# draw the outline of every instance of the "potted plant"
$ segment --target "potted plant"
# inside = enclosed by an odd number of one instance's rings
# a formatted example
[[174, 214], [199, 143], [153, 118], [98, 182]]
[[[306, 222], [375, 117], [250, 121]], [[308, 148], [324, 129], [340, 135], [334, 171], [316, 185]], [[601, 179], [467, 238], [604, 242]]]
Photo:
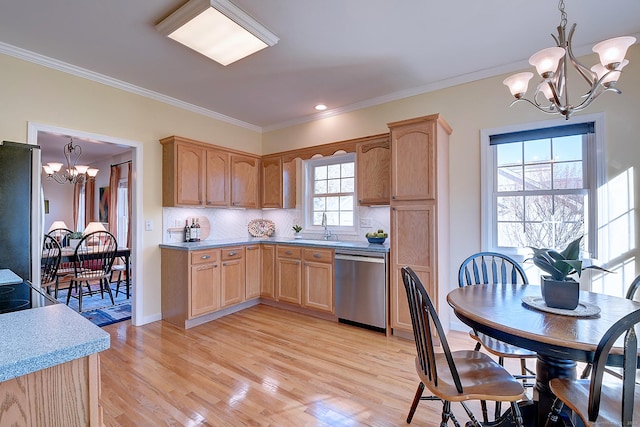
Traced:
[[542, 270], [550, 275], [541, 277], [541, 291], [543, 299], [548, 307], [573, 310], [578, 306], [579, 300], [579, 283], [569, 276], [575, 273], [580, 277], [582, 271], [586, 269], [597, 269], [603, 271], [609, 271], [601, 267], [593, 265], [585, 267], [582, 266], [582, 260], [578, 259], [580, 252], [580, 243], [583, 236], [571, 241], [564, 250], [560, 252], [552, 249], [530, 247], [534, 252], [532, 259], [535, 265]]
[[292, 228], [294, 232], [294, 238], [299, 239], [303, 236], [300, 234], [303, 228], [299, 225], [297, 224], [292, 227]]
[[69, 242], [69, 246], [74, 249], [76, 248], [83, 236], [83, 232], [77, 232], [77, 231], [69, 234], [68, 238]]

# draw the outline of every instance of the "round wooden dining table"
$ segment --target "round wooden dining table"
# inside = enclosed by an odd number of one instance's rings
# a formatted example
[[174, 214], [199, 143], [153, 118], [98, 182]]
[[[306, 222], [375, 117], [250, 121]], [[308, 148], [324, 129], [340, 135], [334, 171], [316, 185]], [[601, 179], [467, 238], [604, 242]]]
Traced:
[[591, 362], [599, 341], [608, 329], [618, 320], [627, 314], [640, 309], [640, 303], [620, 297], [582, 291], [580, 295], [580, 301], [585, 313], [599, 309], [599, 313], [586, 317], [575, 316], [580, 310], [569, 314], [573, 315], [550, 313], [524, 303], [523, 298], [529, 302], [540, 297], [540, 287], [533, 285], [490, 284], [469, 286], [452, 290], [447, 296], [447, 300], [457, 317], [468, 326], [482, 333], [513, 345], [537, 352], [536, 383], [534, 390], [535, 410], [526, 412], [536, 420], [527, 420], [528, 425], [544, 426], [548, 414], [554, 398], [548, 386], [550, 380], [557, 377], [576, 378], [576, 362]]

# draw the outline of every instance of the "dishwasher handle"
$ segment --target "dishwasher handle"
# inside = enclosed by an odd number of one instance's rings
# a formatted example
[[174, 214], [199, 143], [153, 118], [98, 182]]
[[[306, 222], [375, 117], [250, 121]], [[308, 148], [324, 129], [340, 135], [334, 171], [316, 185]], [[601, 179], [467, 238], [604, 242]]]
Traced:
[[335, 254], [335, 260], [346, 260], [360, 262], [374, 263], [385, 264], [385, 258], [366, 256], [357, 256], [341, 254]]

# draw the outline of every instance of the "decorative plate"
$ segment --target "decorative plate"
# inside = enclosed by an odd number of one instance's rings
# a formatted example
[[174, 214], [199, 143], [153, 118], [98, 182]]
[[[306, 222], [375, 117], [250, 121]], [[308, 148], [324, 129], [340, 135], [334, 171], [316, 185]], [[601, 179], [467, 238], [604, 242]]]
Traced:
[[526, 296], [521, 298], [523, 303], [528, 306], [538, 310], [561, 315], [576, 317], [590, 317], [599, 314], [601, 310], [598, 306], [589, 303], [579, 302], [577, 307], [573, 310], [564, 309], [548, 307], [541, 296]]
[[248, 231], [251, 236], [256, 237], [268, 237], [272, 236], [275, 232], [275, 224], [273, 221], [265, 219], [253, 219], [248, 224]]

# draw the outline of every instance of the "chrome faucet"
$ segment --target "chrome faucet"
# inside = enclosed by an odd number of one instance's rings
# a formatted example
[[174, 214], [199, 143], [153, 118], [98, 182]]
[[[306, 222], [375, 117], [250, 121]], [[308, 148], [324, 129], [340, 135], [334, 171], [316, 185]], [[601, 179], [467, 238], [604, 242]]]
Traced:
[[321, 225], [324, 227], [324, 234], [323, 239], [325, 240], [329, 240], [331, 236], [331, 231], [328, 230], [327, 225], [327, 221], [326, 212], [323, 212], [322, 221]]

